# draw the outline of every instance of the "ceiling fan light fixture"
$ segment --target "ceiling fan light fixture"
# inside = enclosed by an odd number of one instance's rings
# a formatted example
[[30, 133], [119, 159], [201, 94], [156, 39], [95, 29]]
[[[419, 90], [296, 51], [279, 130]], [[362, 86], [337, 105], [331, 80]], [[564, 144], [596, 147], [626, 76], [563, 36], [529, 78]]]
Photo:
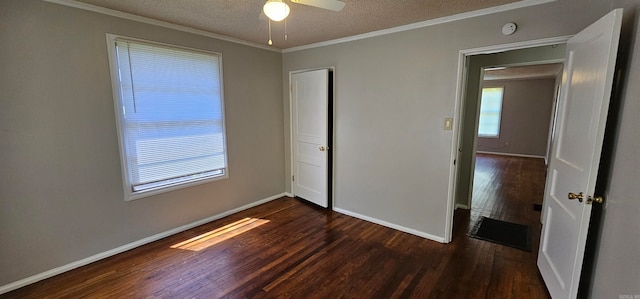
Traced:
[[287, 4], [280, 0], [267, 0], [263, 8], [265, 15], [270, 19], [277, 22], [283, 20], [289, 15], [290, 9]]

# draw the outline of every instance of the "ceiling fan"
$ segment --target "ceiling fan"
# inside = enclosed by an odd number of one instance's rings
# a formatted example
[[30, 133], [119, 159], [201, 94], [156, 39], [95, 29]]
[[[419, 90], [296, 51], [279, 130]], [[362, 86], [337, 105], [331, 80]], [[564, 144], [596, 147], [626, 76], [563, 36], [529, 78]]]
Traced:
[[[269, 39], [268, 44], [272, 46], [271, 33], [271, 26], [270, 21], [278, 22], [286, 19], [290, 12], [290, 8], [284, 0], [267, 0], [263, 7], [263, 12], [269, 20]], [[345, 2], [337, 0], [290, 0], [292, 3], [301, 4], [324, 9], [331, 10], [337, 12], [341, 11], [345, 7]], [[287, 37], [286, 32], [286, 24], [285, 27], [285, 41]]]
[[[267, 0], [263, 8], [263, 11], [268, 18], [274, 21], [281, 21], [287, 17], [290, 11], [289, 7], [284, 0]], [[289, 0], [293, 3], [306, 5], [338, 12], [344, 8], [345, 4], [344, 2], [336, 0]]]

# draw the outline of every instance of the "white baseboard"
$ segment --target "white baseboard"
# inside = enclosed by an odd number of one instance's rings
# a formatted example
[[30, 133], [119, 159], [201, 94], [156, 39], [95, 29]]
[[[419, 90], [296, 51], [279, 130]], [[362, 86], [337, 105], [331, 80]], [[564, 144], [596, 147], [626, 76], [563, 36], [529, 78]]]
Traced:
[[291, 197], [295, 197], [292, 193], [286, 192], [285, 191], [284, 196]]
[[476, 153], [485, 154], [499, 155], [506, 156], [522, 157], [531, 158], [538, 158], [545, 159], [545, 156], [533, 155], [522, 154], [512, 153], [492, 152], [484, 151], [476, 151]]
[[203, 219], [154, 235], [92, 256], [52, 269], [14, 282], [0, 287], [0, 295], [28, 285], [80, 267], [97, 261], [135, 248], [161, 239], [184, 231], [230, 215], [268, 202], [288, 195], [281, 193], [234, 209]]
[[458, 202], [455, 206], [455, 209], [467, 209], [468, 211], [469, 207], [469, 206], [464, 204], [460, 204]]
[[402, 226], [371, 217], [347, 210], [342, 209], [337, 207], [333, 207], [334, 211], [344, 214], [367, 221], [404, 232], [411, 234], [441, 243], [445, 243], [445, 239], [443, 237], [437, 236], [420, 231]]

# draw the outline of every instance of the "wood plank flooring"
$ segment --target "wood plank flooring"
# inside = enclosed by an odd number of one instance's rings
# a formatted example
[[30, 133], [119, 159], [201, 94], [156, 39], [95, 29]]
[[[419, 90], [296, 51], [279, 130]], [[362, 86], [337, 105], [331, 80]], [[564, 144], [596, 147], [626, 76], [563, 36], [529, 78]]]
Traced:
[[479, 156], [475, 186], [472, 210], [456, 210], [453, 241], [449, 244], [442, 244], [313, 206], [297, 199], [285, 197], [68, 272], [0, 296], [0, 298], [520, 298], [549, 298], [535, 265], [537, 242], [532, 253], [471, 238], [467, 234], [475, 219], [482, 215], [532, 225], [537, 239], [539, 235], [539, 212], [533, 211], [531, 204], [542, 200], [540, 188], [544, 186], [544, 166], [534, 159]]
[[477, 154], [476, 161], [476, 169], [474, 175], [474, 181], [472, 205], [471, 209], [472, 223], [481, 216], [530, 225], [540, 225], [540, 212], [532, 212], [533, 204], [542, 204], [544, 193], [544, 187], [546, 175], [546, 167], [543, 159], [492, 155], [486, 154]]

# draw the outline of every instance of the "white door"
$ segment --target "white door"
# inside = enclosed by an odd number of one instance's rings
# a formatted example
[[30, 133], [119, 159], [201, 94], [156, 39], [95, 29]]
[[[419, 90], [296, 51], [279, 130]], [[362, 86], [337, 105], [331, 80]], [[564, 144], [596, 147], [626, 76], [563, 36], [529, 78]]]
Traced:
[[328, 156], [329, 150], [327, 141], [328, 129], [329, 69], [311, 71], [292, 74], [291, 79], [292, 107], [293, 163], [293, 194], [323, 207], [328, 207]]
[[[589, 197], [593, 196], [598, 169], [609, 103], [621, 23], [622, 9], [613, 11], [576, 35], [567, 42], [567, 53], [563, 75], [561, 96], [559, 100], [557, 122], [545, 191], [543, 224], [537, 264], [543, 278], [552, 298], [576, 298], [591, 211]], [[579, 199], [581, 193], [584, 199]], [[575, 196], [569, 196], [572, 192]]]

